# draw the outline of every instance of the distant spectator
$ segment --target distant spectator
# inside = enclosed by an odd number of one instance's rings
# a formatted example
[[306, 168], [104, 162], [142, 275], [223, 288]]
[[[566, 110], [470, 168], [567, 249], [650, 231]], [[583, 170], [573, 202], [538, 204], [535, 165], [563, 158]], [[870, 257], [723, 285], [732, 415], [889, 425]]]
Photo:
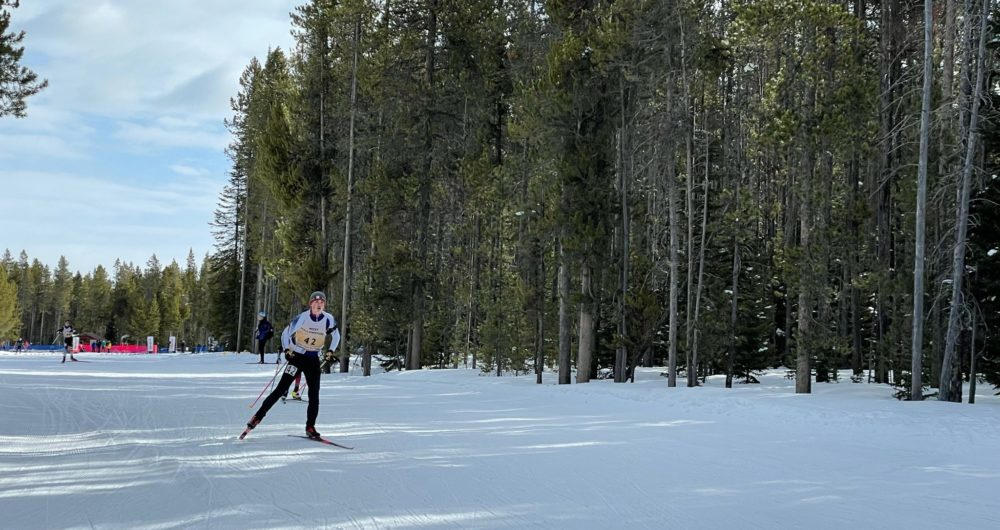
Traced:
[[[255, 331], [255, 335], [257, 342], [257, 352], [260, 357], [259, 364], [264, 364], [264, 357], [267, 342], [274, 336], [272, 323], [267, 318], [266, 312], [262, 311], [257, 315], [258, 321]], [[279, 363], [280, 355], [276, 355], [276, 364]]]

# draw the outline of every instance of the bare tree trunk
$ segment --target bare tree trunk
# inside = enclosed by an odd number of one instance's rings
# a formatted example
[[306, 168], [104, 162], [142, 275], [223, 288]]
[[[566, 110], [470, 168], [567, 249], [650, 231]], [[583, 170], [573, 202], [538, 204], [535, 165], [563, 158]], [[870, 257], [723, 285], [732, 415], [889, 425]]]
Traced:
[[[814, 177], [815, 164], [813, 148], [809, 139], [804, 137], [801, 179], [801, 201], [799, 207], [800, 246], [802, 263], [800, 269], [802, 278], [799, 285], [798, 302], [798, 331], [796, 345], [797, 366], [796, 371], [796, 393], [811, 393], [811, 364], [812, 346], [811, 329], [813, 318], [813, 309], [815, 274], [815, 259], [810, 245], [811, 239], [813, 208], [813, 198], [812, 181]], [[806, 88], [804, 108], [807, 113], [812, 113], [816, 95], [814, 85]]]
[[[262, 311], [266, 311], [266, 294], [261, 292], [264, 288], [264, 272], [262, 260], [258, 254], [257, 275], [255, 283], [254, 308], [254, 314], [258, 314]], [[250, 330], [248, 343], [251, 354], [257, 354], [256, 330], [256, 326]], [[262, 247], [265, 235], [265, 228], [267, 224], [267, 205], [265, 201], [263, 208], [263, 213], [261, 221], [261, 245]]]
[[[319, 216], [321, 232], [321, 240], [319, 245], [321, 270], [324, 274], [323, 285], [318, 287], [325, 291], [328, 291], [328, 276], [326, 276], [329, 270], [329, 243], [326, 224], [327, 218], [327, 208], [326, 193], [324, 192], [320, 198]], [[325, 115], [324, 98], [325, 94], [320, 92], [320, 129], [319, 133], [321, 164], [321, 173], [326, 162], [325, 139]], [[322, 173], [321, 178], [325, 180], [328, 176]], [[322, 87], [325, 91], [325, 82]]]
[[362, 356], [362, 366], [363, 376], [371, 376], [371, 359], [372, 361], [371, 346], [366, 344]]
[[983, 0], [983, 6], [979, 15], [981, 18], [979, 40], [976, 62], [976, 80], [973, 89], [972, 106], [968, 131], [968, 140], [960, 187], [960, 197], [957, 207], [956, 230], [952, 271], [952, 293], [940, 382], [939, 400], [961, 402], [961, 385], [960, 370], [957, 362], [956, 347], [961, 326], [960, 315], [963, 306], [962, 293], [962, 286], [965, 270], [965, 258], [970, 200], [978, 130], [979, 111], [983, 88], [987, 21], [991, 0]]
[[[731, 284], [732, 294], [731, 311], [729, 327], [728, 353], [726, 373], [725, 388], [732, 388], [734, 366], [736, 351], [736, 342], [738, 311], [738, 298], [739, 292], [738, 285], [739, 275], [741, 264], [739, 238], [734, 234], [733, 242], [732, 282]], [[737, 198], [739, 194], [739, 184], [737, 184]]]
[[[502, 298], [501, 283], [500, 279], [503, 275], [502, 265], [503, 245], [503, 240], [501, 236], [502, 228], [498, 225], [494, 233], [490, 259], [492, 273], [490, 290], [494, 307], [500, 307]], [[502, 376], [504, 362], [507, 358], [504, 353], [505, 349], [502, 345], [503, 333], [494, 333], [494, 348], [496, 375], [498, 377]], [[499, 311], [494, 311], [494, 328], [499, 331], [502, 327], [502, 317]], [[501, 217], [498, 212], [497, 219]], [[499, 196], [505, 196], [502, 192]]]
[[[677, 195], [674, 164], [675, 152], [673, 140], [667, 137], [666, 142], [667, 148], [663, 161], [667, 192], [669, 235], [669, 304], [668, 315], [669, 321], [668, 344], [668, 362], [667, 373], [668, 387], [676, 387], [677, 346], [678, 290], [678, 250], [677, 209], [676, 205]], [[669, 121], [672, 117], [673, 81], [668, 77], [666, 84], [666, 110], [665, 115]], [[668, 52], [668, 67], [669, 65], [669, 49]]]
[[[240, 287], [238, 315], [238, 323], [235, 348], [236, 353], [241, 352], [241, 342], [244, 308], [244, 300], [246, 273], [247, 249], [247, 239], [246, 235], [247, 229], [245, 224], [248, 218], [248, 211], [249, 195], [247, 186], [247, 192], [244, 201], [244, 226], [242, 244], [242, 257], [240, 265]], [[238, 233], [235, 240], [240, 241]], [[237, 231], [239, 224], [237, 221]]]
[[[263, 264], [258, 261], [257, 268], [257, 276], [255, 288], [255, 314], [259, 314], [263, 309], [262, 291], [263, 275]], [[250, 330], [250, 339], [248, 342], [251, 355], [257, 353], [256, 332], [256, 326]]]
[[677, 189], [673, 165], [673, 152], [671, 148], [666, 161], [666, 174], [668, 193], [669, 229], [670, 233], [669, 264], [670, 275], [669, 284], [669, 329], [668, 338], [669, 342], [668, 365], [668, 387], [676, 387], [678, 316], [678, 255], [679, 251], [678, 230], [678, 218], [676, 202]]
[[419, 313], [411, 322], [410, 339], [407, 352], [406, 367], [407, 370], [418, 370], [422, 368], [421, 355], [421, 349], [423, 326], [423, 315]]
[[618, 325], [619, 344], [617, 348], [614, 370], [614, 381], [618, 383], [627, 381], [628, 351], [627, 339], [628, 335], [627, 315], [630, 247], [630, 228], [628, 182], [632, 172], [626, 171], [627, 145], [628, 133], [626, 107], [626, 95], [624, 85], [624, 75], [620, 79], [620, 103], [621, 127], [619, 135], [618, 166], [621, 209], [621, 250], [622, 254], [621, 263], [618, 308], [619, 312]]
[[899, 0], [881, 0], [880, 67], [882, 71], [880, 91], [879, 137], [882, 141], [878, 169], [873, 186], [876, 238], [876, 253], [880, 274], [876, 304], [876, 321], [877, 337], [875, 351], [877, 356], [876, 361], [875, 382], [886, 383], [886, 358], [888, 346], [891, 306], [891, 278], [881, 277], [892, 274], [892, 238], [890, 222], [892, 199], [892, 170], [896, 148], [897, 122], [893, 105], [897, 96], [895, 86], [900, 75], [899, 45], [896, 38], [897, 27], [901, 26], [900, 15], [901, 9]]
[[953, 91], [955, 60], [955, 44], [956, 10], [957, 0], [945, 1], [945, 21], [943, 31], [941, 93], [944, 102], [950, 102], [953, 96]]
[[797, 362], [796, 373], [796, 393], [811, 393], [810, 343], [809, 338], [812, 317], [812, 304], [810, 295], [812, 275], [805, 271], [813, 265], [808, 255], [808, 251], [810, 240], [810, 200], [808, 196], [811, 192], [809, 184], [811, 179], [808, 175], [804, 175], [802, 180], [803, 198], [800, 208], [800, 247], [806, 252], [802, 259], [806, 260], [805, 266], [800, 268], [804, 277], [798, 293], [798, 329], [796, 351]]
[[686, 239], [686, 250], [687, 258], [685, 296], [686, 301], [685, 334], [685, 350], [686, 355], [685, 364], [689, 375], [692, 371], [692, 350], [694, 327], [693, 309], [694, 305], [693, 296], [694, 246], [694, 208], [693, 203], [694, 141], [693, 137], [696, 125], [696, 117], [693, 111], [689, 89], [685, 86], [685, 97], [686, 105], [685, 112], [690, 113], [690, 127], [686, 140], [686, 152], [687, 166], [685, 178], [686, 226], [687, 230]]
[[481, 221], [478, 215], [474, 215], [474, 219], [473, 223], [475, 228], [473, 236], [470, 269], [470, 287], [468, 307], [468, 321], [466, 337], [466, 358], [471, 354], [472, 360], [472, 368], [476, 370], [477, 364], [477, 358], [476, 354], [472, 352], [472, 347], [471, 342], [474, 324], [474, 316], [476, 308], [476, 300], [475, 296], [479, 289], [479, 256], [478, 252], [481, 227]]
[[971, 326], [970, 349], [970, 362], [969, 377], [970, 381], [969, 396], [969, 404], [975, 404], [977, 378], [976, 372], [977, 370], [977, 361], [976, 338], [977, 330], [976, 313], [973, 311]]
[[348, 340], [348, 324], [351, 284], [351, 254], [352, 208], [354, 177], [356, 104], [357, 98], [357, 82], [358, 54], [361, 26], [361, 20], [359, 15], [355, 24], [351, 78], [348, 164], [345, 215], [345, 230], [343, 264], [342, 308], [340, 318], [340, 326], [342, 338], [340, 345], [340, 373], [349, 372], [350, 354], [347, 346]]
[[579, 317], [579, 336], [577, 366], [577, 383], [587, 383], [590, 379], [590, 371], [593, 353], [594, 325], [594, 317], [592, 313], [593, 297], [591, 290], [591, 267], [587, 264], [583, 264], [581, 272], [581, 297]]
[[924, 273], [927, 176], [931, 92], [933, 61], [933, 19], [933, 0], [924, 0], [924, 70], [919, 151], [914, 270], [912, 343], [911, 352], [911, 377], [910, 400], [922, 400], [922, 368], [924, 312], [923, 308], [924, 296]]
[[559, 298], [559, 371], [558, 384], [571, 384], [570, 329], [569, 300], [570, 296], [569, 281], [568, 260], [561, 241], [559, 242], [559, 254], [558, 286]]
[[[703, 285], [705, 264], [705, 254], [707, 235], [709, 173], [710, 169], [709, 156], [710, 141], [706, 139], [705, 146], [705, 163], [703, 183], [703, 203], [698, 266], [697, 285], [694, 300], [694, 312], [692, 324], [693, 334], [688, 361], [687, 372], [687, 387], [697, 387], [698, 352], [700, 333], [699, 324], [700, 320], [701, 298]], [[706, 116], [705, 123], [708, 123], [707, 117], [708, 111], [706, 107]], [[737, 195], [739, 192], [739, 182], [737, 182]]]
[[538, 270], [535, 281], [535, 293], [537, 310], [536, 313], [536, 339], [535, 343], [536, 355], [535, 367], [536, 377], [536, 384], [542, 384], [545, 365], [545, 345], [544, 334], [545, 330], [544, 326], [545, 314], [545, 298], [543, 286], [545, 282], [545, 263], [544, 254], [541, 249], [537, 247], [539, 243], [535, 241], [538, 263]]
[[[257, 275], [255, 289], [255, 314], [259, 314], [259, 312], [264, 311], [271, 317], [267, 303], [263, 264], [260, 256], [258, 256]], [[262, 207], [263, 210], [261, 222], [261, 246], [263, 246], [263, 242], [266, 235], [265, 227], [267, 226], [267, 202], [265, 201]], [[256, 326], [251, 332], [249, 343], [250, 345], [251, 353], [256, 353]]]
[[[853, 214], [850, 221], [850, 231], [852, 238], [851, 254], [848, 261], [848, 272], [846, 285], [849, 285], [850, 295], [850, 312], [852, 348], [852, 372], [855, 377], [860, 377], [863, 372], [863, 344], [861, 330], [861, 316], [860, 289], [853, 284], [853, 278], [860, 269], [859, 257], [860, 251], [860, 223]], [[858, 159], [857, 148], [855, 147], [852, 164], [851, 181], [851, 192], [849, 200], [849, 210], [855, 213], [860, 193], [859, 179], [860, 175], [860, 163]]]

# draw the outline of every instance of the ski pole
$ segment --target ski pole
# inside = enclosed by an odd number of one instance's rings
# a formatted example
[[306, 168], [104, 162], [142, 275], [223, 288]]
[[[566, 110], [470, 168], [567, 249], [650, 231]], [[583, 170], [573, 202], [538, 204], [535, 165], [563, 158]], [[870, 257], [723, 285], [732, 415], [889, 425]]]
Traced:
[[275, 374], [269, 382], [268, 382], [254, 401], [254, 402], [249, 405], [248, 408], [253, 408], [262, 396], [271, 386], [279, 373], [279, 369], [282, 365], [279, 364], [276, 368]]

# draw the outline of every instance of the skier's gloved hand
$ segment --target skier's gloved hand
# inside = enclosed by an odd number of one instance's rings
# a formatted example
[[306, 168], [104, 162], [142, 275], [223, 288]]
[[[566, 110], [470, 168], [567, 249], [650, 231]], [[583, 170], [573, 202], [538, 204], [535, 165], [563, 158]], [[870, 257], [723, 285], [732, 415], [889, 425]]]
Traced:
[[295, 355], [295, 354], [292, 350], [288, 349], [286, 349], [285, 351], [284, 349], [284, 354], [287, 361], [291, 361]]

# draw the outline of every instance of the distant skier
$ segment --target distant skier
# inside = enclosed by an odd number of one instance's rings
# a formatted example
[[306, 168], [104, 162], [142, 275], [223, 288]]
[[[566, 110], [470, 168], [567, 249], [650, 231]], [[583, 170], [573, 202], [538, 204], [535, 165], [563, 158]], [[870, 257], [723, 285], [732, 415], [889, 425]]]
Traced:
[[[264, 364], [265, 360], [264, 357], [267, 342], [273, 337], [274, 333], [272, 324], [267, 317], [266, 312], [262, 311], [258, 315], [258, 323], [255, 331], [255, 335], [257, 342], [257, 351], [260, 357], [259, 364]], [[279, 361], [279, 358], [276, 358], [276, 365]]]
[[[307, 437], [318, 439], [322, 436], [315, 430], [315, 421], [318, 415], [320, 383], [319, 354], [322, 350], [332, 351], [336, 349], [340, 340], [340, 335], [335, 318], [324, 310], [326, 305], [326, 295], [320, 291], [314, 291], [309, 298], [309, 309], [295, 317], [284, 330], [281, 337], [282, 345], [288, 363], [279, 382], [247, 424], [246, 428], [240, 436], [242, 438], [260, 423], [270, 409], [287, 391], [298, 373], [304, 374], [308, 391], [307, 417], [305, 429]], [[328, 335], [331, 339], [328, 348], [326, 344]]]
[[24, 340], [23, 338], [19, 338], [16, 342], [16, 346], [15, 353], [21, 353], [22, 349], [24, 346]]
[[77, 332], [75, 328], [71, 325], [69, 320], [66, 320], [60, 331], [63, 336], [65, 345], [63, 358], [61, 362], [66, 362], [66, 355], [69, 354], [71, 361], [77, 361], [74, 356], [72, 351], [73, 345], [73, 337]]

